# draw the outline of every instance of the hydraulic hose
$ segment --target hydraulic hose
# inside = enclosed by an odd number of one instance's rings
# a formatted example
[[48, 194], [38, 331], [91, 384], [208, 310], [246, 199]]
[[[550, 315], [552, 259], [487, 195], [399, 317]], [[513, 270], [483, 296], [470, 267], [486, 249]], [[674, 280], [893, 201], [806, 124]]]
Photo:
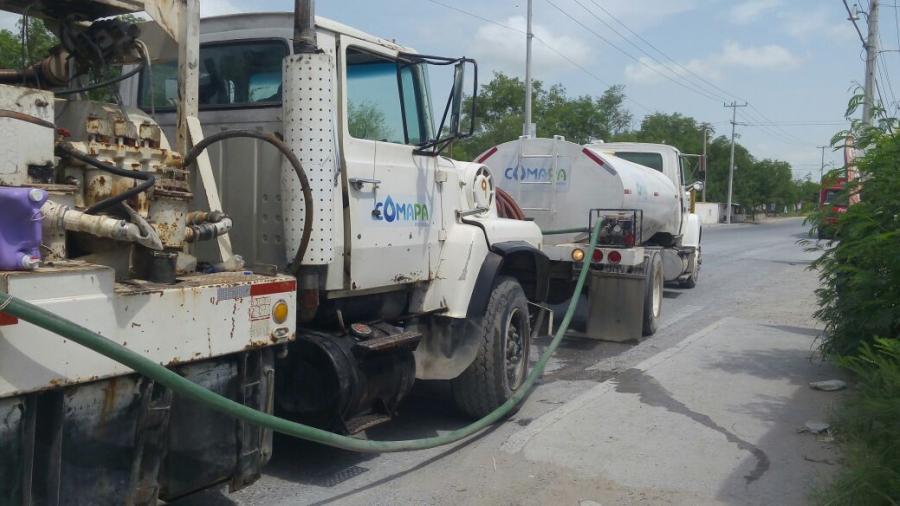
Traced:
[[[457, 442], [478, 432], [503, 418], [528, 395], [536, 380], [542, 375], [548, 361], [558, 347], [572, 320], [578, 300], [590, 269], [584, 268], [580, 272], [573, 295], [559, 328], [550, 344], [526, 379], [511, 398], [486, 416], [466, 426], [443, 435], [411, 440], [391, 441], [371, 441], [337, 434], [274, 416], [251, 408], [226, 398], [184, 378], [175, 372], [117, 343], [42, 308], [0, 291], [0, 311], [64, 337], [118, 362], [188, 398], [195, 400], [209, 408], [244, 421], [287, 435], [346, 450], [367, 453], [379, 453], [429, 449]], [[585, 257], [590, 259], [596, 246], [600, 225], [598, 220], [593, 229]]]
[[301, 263], [307, 249], [312, 232], [313, 218], [313, 198], [308, 178], [302, 165], [297, 157], [283, 141], [272, 133], [266, 133], [249, 130], [227, 130], [207, 136], [194, 146], [184, 159], [184, 166], [188, 167], [196, 162], [197, 157], [212, 144], [230, 138], [253, 138], [269, 143], [279, 150], [287, 159], [292, 166], [300, 182], [305, 205], [304, 204], [305, 215], [301, 241], [294, 259], [291, 263], [293, 275], [299, 274]]
[[139, 40], [137, 45], [142, 57], [141, 62], [134, 68], [118, 76], [83, 86], [75, 88], [55, 90], [54, 93], [59, 96], [63, 96], [85, 92], [112, 85], [134, 76], [146, 68], [150, 66], [150, 58], [146, 46]]
[[126, 191], [108, 198], [96, 203], [85, 211], [86, 214], [94, 214], [111, 208], [125, 202], [130, 199], [152, 188], [155, 184], [155, 177], [151, 174], [144, 172], [126, 170], [100, 161], [77, 150], [65, 144], [58, 144], [56, 147], [57, 153], [70, 157], [92, 166], [100, 170], [119, 176], [133, 179], [142, 180], [143, 182]]

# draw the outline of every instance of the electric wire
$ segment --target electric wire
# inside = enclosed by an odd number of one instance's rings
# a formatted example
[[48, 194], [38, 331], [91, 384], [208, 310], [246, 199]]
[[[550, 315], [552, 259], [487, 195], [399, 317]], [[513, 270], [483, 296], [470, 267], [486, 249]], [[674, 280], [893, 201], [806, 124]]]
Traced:
[[[534, 39], [541, 43], [546, 48], [569, 63], [571, 65], [604, 86], [609, 87], [614, 86], [605, 81], [596, 74], [577, 62], [562, 51], [552, 45], [537, 35], [532, 34]], [[437, 0], [427, 0], [431, 3], [455, 11], [459, 13], [491, 24], [522, 35], [526, 35], [526, 31], [521, 30], [503, 23], [488, 18], [480, 15]], [[633, 98], [626, 96], [625, 100], [639, 107], [649, 113], [653, 111], [652, 108], [640, 102]]]
[[686, 73], [691, 75], [711, 88], [716, 90], [733, 99], [746, 102], [747, 100], [734, 94], [720, 87], [671, 57], [637, 32], [633, 30], [626, 24], [614, 15], [595, 0], [590, 0], [594, 5], [630, 33], [663, 57], [682, 70]]
[[657, 69], [623, 49], [560, 7], [551, 0], [544, 1], [563, 15], [584, 29], [609, 46], [637, 63], [655, 73], [665, 78], [674, 84], [710, 100], [720, 101], [720, 98], [688, 85], [661, 72]]
[[[716, 96], [717, 100], [725, 100], [731, 94], [719, 95], [715, 91], [711, 91], [705, 87], [699, 85], [685, 77], [684, 73], [674, 69], [669, 65], [663, 62], [626, 36], [586, 6], [579, 0], [572, 0], [599, 22], [605, 26], [627, 43], [649, 58], [659, 66], [665, 69], [672, 75], [674, 79], [680, 79], [686, 84], [711, 95]], [[596, 1], [590, 0], [593, 4], [599, 6]], [[679, 65], [684, 72], [687, 68]], [[631, 34], [635, 33], [626, 27]], [[647, 68], [653, 68], [649, 64]], [[600, 7], [605, 12], [609, 12], [604, 9]], [[625, 25], [619, 22], [619, 24]]]

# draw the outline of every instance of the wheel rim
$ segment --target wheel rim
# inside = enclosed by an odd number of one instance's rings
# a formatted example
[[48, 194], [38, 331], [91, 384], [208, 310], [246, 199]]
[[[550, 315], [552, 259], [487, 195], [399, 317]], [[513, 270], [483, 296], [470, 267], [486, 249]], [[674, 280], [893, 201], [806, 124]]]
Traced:
[[652, 305], [653, 314], [654, 318], [658, 318], [660, 313], [662, 301], [662, 288], [663, 282], [661, 270], [657, 270], [654, 274]]
[[527, 357], [525, 356], [527, 335], [525, 331], [523, 315], [519, 308], [513, 308], [509, 313], [505, 327], [506, 359], [506, 370], [508, 385], [512, 391], [519, 387], [523, 380], [525, 375], [525, 366], [527, 362]]

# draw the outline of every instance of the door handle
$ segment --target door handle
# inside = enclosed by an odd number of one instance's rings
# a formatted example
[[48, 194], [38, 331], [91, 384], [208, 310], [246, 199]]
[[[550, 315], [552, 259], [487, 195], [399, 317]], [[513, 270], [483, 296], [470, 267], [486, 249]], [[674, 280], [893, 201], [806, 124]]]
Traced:
[[378, 179], [368, 178], [350, 178], [349, 181], [350, 185], [357, 191], [361, 190], [365, 184], [369, 184], [373, 185], [373, 189], [379, 187], [382, 181]]

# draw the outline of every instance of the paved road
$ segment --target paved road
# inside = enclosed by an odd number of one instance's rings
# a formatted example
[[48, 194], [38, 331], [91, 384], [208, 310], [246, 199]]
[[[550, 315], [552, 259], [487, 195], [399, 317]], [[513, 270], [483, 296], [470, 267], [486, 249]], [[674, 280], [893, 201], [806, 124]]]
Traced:
[[[572, 339], [564, 342], [536, 391], [514, 418], [478, 437], [451, 447], [403, 454], [360, 455], [281, 438], [276, 439], [275, 456], [258, 483], [232, 495], [223, 490], [210, 491], [179, 501], [180, 506], [207, 504], [591, 504], [802, 504], [811, 486], [834, 470], [835, 451], [827, 441], [795, 431], [807, 420], [823, 418], [837, 396], [808, 390], [806, 382], [834, 376], [835, 371], [815, 360], [813, 352], [817, 328], [812, 316], [817, 275], [806, 268], [815, 256], [796, 243], [807, 235], [799, 218], [764, 224], [706, 228], [703, 239], [704, 259], [700, 284], [693, 290], [666, 288], [661, 327], [655, 336], [640, 343], [622, 344]], [[449, 407], [441, 384], [419, 385], [397, 422], [369, 431], [372, 439], [407, 439], [434, 435], [466, 424]]]

